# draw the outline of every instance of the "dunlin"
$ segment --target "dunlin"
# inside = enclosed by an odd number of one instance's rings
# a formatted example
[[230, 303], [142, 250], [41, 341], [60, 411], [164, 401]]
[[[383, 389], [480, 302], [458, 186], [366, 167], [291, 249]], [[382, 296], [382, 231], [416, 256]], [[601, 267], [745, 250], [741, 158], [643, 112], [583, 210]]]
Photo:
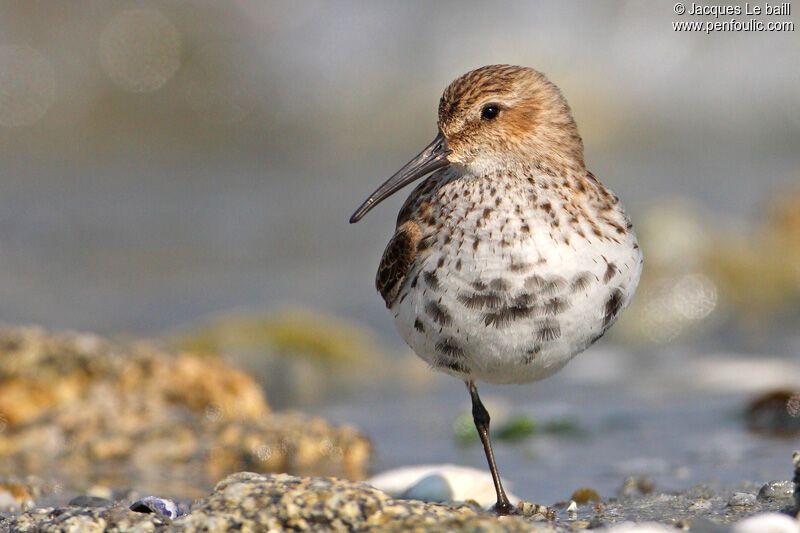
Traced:
[[642, 257], [632, 225], [617, 197], [600, 183], [585, 167], [582, 142], [570, 109], [559, 89], [537, 70], [518, 66], [492, 65], [468, 72], [451, 83], [441, 97], [438, 112], [438, 134], [432, 143], [381, 186], [355, 212], [349, 222], [356, 222], [378, 203], [407, 184], [430, 174], [409, 196], [398, 215], [395, 233], [386, 248], [377, 273], [376, 286], [394, 316], [396, 328], [415, 353], [437, 369], [464, 380], [471, 395], [473, 418], [486, 455], [497, 492], [496, 512], [503, 514], [513, 511], [497, 472], [489, 436], [489, 415], [478, 395], [476, 379], [491, 383], [526, 383], [550, 376], [606, 333], [631, 300], [641, 275]]

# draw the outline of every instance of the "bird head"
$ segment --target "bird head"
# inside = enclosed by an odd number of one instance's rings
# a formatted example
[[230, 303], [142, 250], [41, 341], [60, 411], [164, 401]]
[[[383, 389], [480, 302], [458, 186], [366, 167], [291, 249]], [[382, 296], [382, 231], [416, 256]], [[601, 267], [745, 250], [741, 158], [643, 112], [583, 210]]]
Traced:
[[350, 223], [356, 222], [381, 201], [406, 185], [436, 170], [449, 166], [461, 167], [464, 175], [481, 176], [538, 165], [556, 172], [568, 166], [583, 167], [583, 145], [569, 107], [559, 89], [541, 73], [531, 68], [507, 65], [490, 65], [469, 72], [454, 80], [445, 90], [440, 100], [438, 114], [438, 135], [427, 147], [375, 191], [351, 217]]

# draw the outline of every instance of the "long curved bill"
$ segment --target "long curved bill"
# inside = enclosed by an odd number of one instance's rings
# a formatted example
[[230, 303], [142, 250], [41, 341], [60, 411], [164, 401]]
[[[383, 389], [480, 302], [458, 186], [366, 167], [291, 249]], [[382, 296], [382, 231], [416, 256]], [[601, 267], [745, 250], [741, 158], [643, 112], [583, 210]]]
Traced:
[[446, 146], [446, 141], [441, 131], [427, 147], [384, 183], [354, 212], [350, 219], [350, 223], [358, 222], [363, 216], [380, 202], [408, 184], [421, 178], [428, 174], [449, 164], [447, 156], [450, 152]]

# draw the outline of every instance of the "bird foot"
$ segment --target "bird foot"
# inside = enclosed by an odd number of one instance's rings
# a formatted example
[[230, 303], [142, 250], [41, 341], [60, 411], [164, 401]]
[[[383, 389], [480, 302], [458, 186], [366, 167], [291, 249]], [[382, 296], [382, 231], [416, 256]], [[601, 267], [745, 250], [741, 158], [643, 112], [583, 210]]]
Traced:
[[516, 515], [522, 515], [521, 511], [516, 507], [506, 500], [507, 501], [499, 501], [490, 509], [493, 511], [499, 516]]

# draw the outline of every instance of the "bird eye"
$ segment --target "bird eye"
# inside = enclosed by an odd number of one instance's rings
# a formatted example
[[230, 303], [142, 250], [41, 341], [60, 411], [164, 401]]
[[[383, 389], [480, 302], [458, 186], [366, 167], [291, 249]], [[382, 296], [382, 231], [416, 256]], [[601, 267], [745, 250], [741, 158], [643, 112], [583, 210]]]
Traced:
[[482, 109], [481, 118], [485, 120], [491, 120], [497, 117], [499, 113], [500, 109], [499, 105], [491, 103], [485, 105]]

